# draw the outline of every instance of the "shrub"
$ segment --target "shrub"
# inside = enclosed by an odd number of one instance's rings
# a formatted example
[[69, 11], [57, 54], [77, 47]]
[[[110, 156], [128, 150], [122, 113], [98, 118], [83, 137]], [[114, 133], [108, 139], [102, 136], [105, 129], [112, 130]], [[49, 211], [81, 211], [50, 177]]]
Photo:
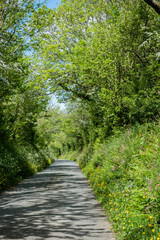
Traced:
[[36, 173], [37, 172], [42, 170], [48, 166], [53, 162], [48, 156], [48, 155], [41, 150], [34, 146], [27, 144], [25, 146], [21, 145], [13, 145], [10, 143], [4, 145], [4, 144], [0, 143], [0, 191], [6, 189], [11, 186], [17, 183], [23, 178], [25, 178]]

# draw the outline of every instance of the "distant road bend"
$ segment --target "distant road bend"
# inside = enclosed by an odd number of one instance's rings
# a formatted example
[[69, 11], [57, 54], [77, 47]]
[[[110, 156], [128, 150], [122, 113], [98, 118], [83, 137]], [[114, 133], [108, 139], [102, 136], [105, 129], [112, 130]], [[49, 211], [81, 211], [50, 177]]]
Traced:
[[15, 187], [0, 196], [0, 239], [6, 240], [54, 240], [58, 239], [65, 240], [115, 240], [114, 236], [110, 229], [110, 225], [107, 220], [99, 204], [95, 199], [92, 190], [88, 185], [87, 180], [79, 168], [77, 163], [67, 160], [56, 160], [54, 164], [47, 169], [30, 178], [23, 181]]

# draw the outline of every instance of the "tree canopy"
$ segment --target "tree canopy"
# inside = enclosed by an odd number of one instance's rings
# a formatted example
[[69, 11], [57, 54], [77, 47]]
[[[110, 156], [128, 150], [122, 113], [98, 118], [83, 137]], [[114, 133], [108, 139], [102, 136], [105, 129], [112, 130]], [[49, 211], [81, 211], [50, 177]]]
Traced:
[[[90, 139], [98, 137], [104, 138], [114, 131], [130, 124], [141, 123], [152, 120], [156, 120], [159, 116], [159, 94], [160, 90], [159, 73], [159, 58], [160, 54], [159, 33], [159, 17], [148, 4], [152, 1], [123, 1], [89, 0], [76, 1], [63, 0], [57, 9], [49, 9], [45, 5], [37, 6], [33, 0], [13, 1], [9, 2], [3, 0], [0, 5], [1, 17], [1, 27], [0, 31], [1, 45], [0, 65], [1, 73], [0, 89], [1, 135], [7, 138], [16, 139], [29, 139], [33, 141], [38, 117], [47, 107], [50, 94], [56, 94], [60, 101], [64, 102], [69, 101], [78, 114], [80, 108], [90, 117], [86, 120], [90, 129], [85, 132], [90, 135]], [[151, 2], [158, 4], [155, 0]], [[84, 139], [89, 139], [85, 135]]]
[[37, 52], [37, 57], [42, 60], [41, 76], [50, 86], [50, 92], [55, 92], [61, 101], [68, 101], [81, 103], [82, 105], [86, 104], [96, 132], [104, 137], [111, 133], [114, 128], [118, 128], [128, 124], [141, 123], [153, 119], [157, 119], [159, 115], [159, 51], [159, 18], [152, 9], [143, 1], [106, 1], [102, 0], [96, 1], [68, 1], [63, 0], [61, 5], [55, 10], [44, 8], [37, 11], [33, 16], [33, 22], [37, 22], [35, 33], [35, 38], [32, 39], [32, 46]]
[[9, 1], [5, 0], [0, 1], [0, 42], [1, 46], [0, 51], [0, 135], [2, 139], [16, 139], [19, 141], [24, 140], [29, 141], [33, 140], [34, 130], [34, 126], [38, 113], [45, 109], [47, 98], [43, 96], [45, 92], [43, 85], [39, 83], [36, 72], [34, 69], [34, 63], [27, 54], [30, 49], [29, 41], [31, 37], [32, 30], [29, 26], [30, 21], [33, 14], [39, 6], [34, 3], [34, 0], [22, 0], [24, 1], [13, 0]]

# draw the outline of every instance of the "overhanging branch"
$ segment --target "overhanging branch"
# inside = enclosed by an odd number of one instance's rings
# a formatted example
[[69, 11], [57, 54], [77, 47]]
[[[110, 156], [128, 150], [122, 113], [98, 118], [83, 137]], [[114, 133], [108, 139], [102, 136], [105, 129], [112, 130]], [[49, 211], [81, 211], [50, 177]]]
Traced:
[[68, 92], [72, 92], [75, 96], [81, 99], [85, 100], [89, 102], [93, 101], [92, 100], [88, 95], [82, 92], [79, 92], [75, 90], [69, 88], [61, 83], [58, 83], [58, 85], [64, 89], [64, 90]]
[[160, 2], [158, 2], [154, 0], [144, 0], [147, 4], [151, 6], [159, 15], [160, 13]]

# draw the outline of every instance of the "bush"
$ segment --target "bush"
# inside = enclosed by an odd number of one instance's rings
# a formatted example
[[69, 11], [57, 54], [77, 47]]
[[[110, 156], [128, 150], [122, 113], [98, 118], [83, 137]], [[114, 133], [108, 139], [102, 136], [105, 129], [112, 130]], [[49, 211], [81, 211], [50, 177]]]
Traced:
[[47, 154], [43, 152], [35, 146], [34, 147], [28, 144], [24, 146], [20, 145], [14, 145], [10, 143], [4, 145], [4, 144], [0, 143], [0, 191], [6, 189], [11, 186], [18, 183], [22, 178], [25, 178], [36, 173], [37, 172], [42, 170], [48, 166], [54, 161], [50, 159]]

